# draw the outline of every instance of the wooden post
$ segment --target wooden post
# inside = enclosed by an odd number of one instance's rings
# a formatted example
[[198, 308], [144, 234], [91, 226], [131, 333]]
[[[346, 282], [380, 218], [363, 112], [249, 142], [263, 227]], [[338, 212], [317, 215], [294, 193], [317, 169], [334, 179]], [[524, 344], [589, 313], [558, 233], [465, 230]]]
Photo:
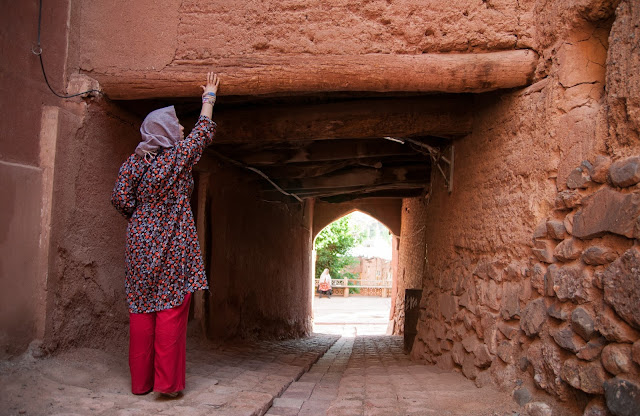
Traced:
[[344, 292], [344, 297], [348, 297], [349, 295], [349, 291], [348, 278], [345, 277], [343, 280], [344, 283], [343, 283], [345, 287]]

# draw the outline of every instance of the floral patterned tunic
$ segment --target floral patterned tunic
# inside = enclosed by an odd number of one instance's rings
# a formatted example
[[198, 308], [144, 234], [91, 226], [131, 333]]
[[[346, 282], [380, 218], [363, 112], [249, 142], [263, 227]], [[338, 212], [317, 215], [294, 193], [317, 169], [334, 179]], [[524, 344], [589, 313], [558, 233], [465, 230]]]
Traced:
[[190, 196], [194, 186], [192, 168], [199, 160], [205, 147], [212, 142], [217, 125], [206, 116], [201, 116], [191, 133], [172, 148], [162, 150], [153, 161], [148, 162], [134, 152], [121, 167], [112, 196], [112, 205], [129, 220], [127, 229], [125, 255], [126, 267], [125, 287], [130, 313], [145, 313], [158, 311], [179, 306], [187, 293], [208, 288], [202, 257], [190, 204]]

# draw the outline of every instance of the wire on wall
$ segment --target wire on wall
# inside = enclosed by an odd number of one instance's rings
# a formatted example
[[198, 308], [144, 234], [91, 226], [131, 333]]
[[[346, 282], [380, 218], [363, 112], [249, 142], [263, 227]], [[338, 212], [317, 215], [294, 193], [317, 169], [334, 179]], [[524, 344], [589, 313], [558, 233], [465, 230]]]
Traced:
[[38, 27], [37, 44], [32, 47], [32, 53], [39, 57], [39, 60], [43, 76], [46, 84], [51, 92], [56, 96], [60, 98], [66, 99], [91, 93], [95, 92], [101, 94], [102, 92], [98, 90], [94, 89], [89, 90], [75, 94], [69, 95], [63, 95], [58, 93], [53, 89], [48, 80], [44, 66], [43, 61], [42, 54], [43, 50], [41, 46], [41, 32], [42, 10], [42, 0], [40, 0], [39, 4]]
[[266, 180], [279, 192], [287, 196], [293, 197], [300, 202], [304, 201], [297, 195], [293, 193], [290, 193], [284, 190], [274, 182], [265, 174], [261, 171], [257, 169], [239, 162], [224, 155], [214, 150], [210, 149], [207, 151], [226, 161], [237, 166], [250, 170], [262, 177]]

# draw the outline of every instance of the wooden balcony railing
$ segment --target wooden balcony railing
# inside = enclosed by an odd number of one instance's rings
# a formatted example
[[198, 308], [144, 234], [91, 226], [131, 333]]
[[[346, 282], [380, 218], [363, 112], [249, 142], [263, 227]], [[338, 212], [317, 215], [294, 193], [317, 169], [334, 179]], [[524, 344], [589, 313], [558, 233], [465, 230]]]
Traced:
[[[332, 279], [332, 289], [341, 289], [345, 297], [349, 296], [349, 289], [382, 289], [380, 295], [383, 297], [389, 297], [392, 286], [392, 281], [388, 279], [380, 280], [358, 279], [353, 279], [345, 278], [343, 279]], [[317, 290], [319, 283], [319, 279], [315, 279], [315, 287]]]

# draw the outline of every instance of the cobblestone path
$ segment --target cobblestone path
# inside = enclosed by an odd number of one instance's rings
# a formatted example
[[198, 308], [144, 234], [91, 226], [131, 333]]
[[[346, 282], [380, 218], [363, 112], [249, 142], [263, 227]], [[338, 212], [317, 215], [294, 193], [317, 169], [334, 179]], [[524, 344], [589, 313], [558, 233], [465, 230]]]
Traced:
[[431, 366], [427, 366], [412, 362], [402, 349], [402, 338], [389, 336], [360, 336], [353, 338], [342, 337], [299, 381], [292, 383], [280, 397], [274, 400], [273, 405], [267, 412], [267, 416], [322, 415], [343, 416], [360, 415], [364, 416], [385, 415], [432, 415], [436, 416], [459, 415], [471, 416], [518, 415], [522, 409], [506, 394], [489, 387], [477, 388], [474, 383], [458, 373], [443, 371]]
[[49, 415], [56, 416], [89, 415], [112, 416], [163, 415], [195, 416], [214, 415], [244, 416], [277, 415], [364, 415], [468, 415], [513, 416], [522, 411], [509, 396], [487, 387], [481, 389], [458, 373], [441, 371], [436, 368], [412, 362], [402, 350], [402, 338], [386, 336], [361, 336], [353, 337], [316, 334], [310, 338], [299, 340], [250, 343], [239, 345], [218, 345], [190, 339], [187, 356], [187, 386], [182, 397], [172, 400], [164, 399], [153, 393], [143, 396], [135, 396], [130, 393], [126, 352], [110, 353], [93, 349], [79, 349], [38, 360], [27, 354], [19, 359], [0, 362], [0, 415]]

